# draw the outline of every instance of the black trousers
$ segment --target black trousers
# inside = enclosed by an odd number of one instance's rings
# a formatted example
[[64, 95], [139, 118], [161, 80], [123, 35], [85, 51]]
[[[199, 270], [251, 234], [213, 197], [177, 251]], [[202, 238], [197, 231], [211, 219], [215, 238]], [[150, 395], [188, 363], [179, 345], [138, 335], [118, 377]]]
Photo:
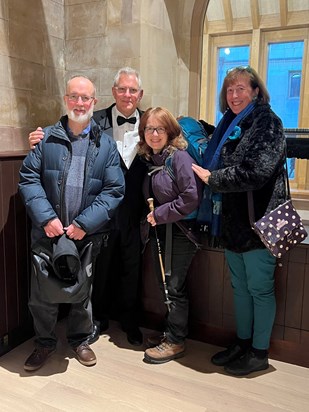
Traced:
[[[188, 333], [188, 325], [189, 303], [187, 293], [187, 273], [193, 257], [197, 249], [195, 244], [191, 242], [176, 224], [172, 224], [172, 246], [171, 269], [171, 275], [166, 277], [166, 281], [169, 298], [171, 302], [171, 311], [166, 313], [166, 322], [165, 331], [168, 341], [175, 343], [183, 343]], [[158, 277], [158, 281], [163, 294], [163, 298], [165, 301], [164, 290], [162, 280], [162, 275], [159, 261], [157, 245], [154, 228], [150, 229], [150, 237], [152, 256], [156, 273]], [[157, 234], [159, 239], [164, 263], [165, 257], [165, 243], [166, 225], [157, 225]]]
[[117, 318], [121, 323], [123, 328], [126, 329], [139, 324], [140, 304], [140, 283], [141, 261], [141, 250], [140, 231], [139, 226], [122, 225], [122, 229], [115, 229], [111, 231], [107, 244], [103, 242], [100, 254], [97, 259], [94, 280], [92, 297], [93, 317], [98, 320], [108, 317]]

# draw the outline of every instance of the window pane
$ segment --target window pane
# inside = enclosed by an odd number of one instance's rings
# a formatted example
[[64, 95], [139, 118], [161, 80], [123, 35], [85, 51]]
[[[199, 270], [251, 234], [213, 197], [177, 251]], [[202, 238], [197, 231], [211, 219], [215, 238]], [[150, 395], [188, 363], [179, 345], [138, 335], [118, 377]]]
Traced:
[[300, 94], [301, 76], [301, 72], [299, 71], [289, 71], [289, 92], [288, 97], [291, 98], [298, 98], [299, 100]]
[[[304, 41], [294, 42], [276, 43], [268, 45], [268, 59], [267, 86], [270, 96], [272, 109], [276, 112], [283, 122], [284, 128], [298, 128], [298, 120], [300, 97], [300, 90], [302, 71], [302, 62], [304, 47]], [[295, 178], [295, 159], [288, 159], [288, 172], [291, 179]]]
[[217, 80], [216, 107], [216, 123], [217, 125], [222, 116], [222, 114], [219, 109], [219, 95], [223, 82], [224, 78], [226, 75], [227, 70], [239, 66], [247, 66], [249, 61], [250, 47], [248, 46], [236, 46], [234, 47], [227, 47], [218, 49], [217, 74]]

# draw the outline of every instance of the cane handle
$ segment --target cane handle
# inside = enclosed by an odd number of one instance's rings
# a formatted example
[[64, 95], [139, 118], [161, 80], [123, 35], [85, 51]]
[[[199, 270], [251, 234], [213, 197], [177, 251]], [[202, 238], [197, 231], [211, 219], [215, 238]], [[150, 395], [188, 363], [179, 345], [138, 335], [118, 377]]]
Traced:
[[154, 210], [154, 199], [152, 198], [148, 198], [147, 201], [148, 202], [150, 211], [153, 212]]

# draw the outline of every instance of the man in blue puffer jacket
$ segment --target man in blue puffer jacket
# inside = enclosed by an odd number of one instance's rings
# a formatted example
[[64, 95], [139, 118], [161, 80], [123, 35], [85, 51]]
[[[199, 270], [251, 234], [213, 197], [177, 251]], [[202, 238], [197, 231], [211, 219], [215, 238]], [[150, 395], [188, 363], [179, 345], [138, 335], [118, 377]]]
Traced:
[[[32, 248], [37, 250], [37, 246], [49, 240], [55, 243], [64, 234], [78, 245], [85, 245], [95, 238], [102, 237], [102, 233], [106, 232], [111, 219], [124, 194], [124, 178], [122, 173], [116, 144], [92, 119], [94, 105], [96, 104], [95, 87], [89, 79], [83, 76], [75, 76], [68, 81], [64, 98], [67, 115], [61, 118], [59, 122], [46, 128], [44, 138], [25, 159], [20, 171], [19, 189], [32, 223]], [[57, 341], [54, 329], [57, 321], [58, 309], [60, 301], [47, 299], [47, 292], [44, 296], [44, 288], [39, 289], [38, 285], [40, 274], [32, 270], [31, 291], [29, 307], [33, 317], [36, 335], [34, 351], [25, 362], [24, 369], [30, 371], [39, 369], [55, 350]], [[87, 366], [96, 365], [96, 357], [86, 341], [93, 331], [90, 296], [92, 287], [89, 285], [89, 293], [83, 301], [72, 304], [68, 318], [68, 341], [80, 363]]]

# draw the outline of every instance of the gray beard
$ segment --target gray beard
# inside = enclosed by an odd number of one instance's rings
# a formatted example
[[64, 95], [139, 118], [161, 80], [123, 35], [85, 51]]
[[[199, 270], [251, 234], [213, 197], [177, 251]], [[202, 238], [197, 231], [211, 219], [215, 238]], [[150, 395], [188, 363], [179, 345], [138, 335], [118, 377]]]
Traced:
[[79, 124], [81, 124], [88, 123], [91, 118], [93, 115], [93, 106], [88, 112], [83, 115], [78, 115], [80, 116], [75, 115], [74, 111], [72, 110], [66, 110], [66, 113], [69, 119]]

